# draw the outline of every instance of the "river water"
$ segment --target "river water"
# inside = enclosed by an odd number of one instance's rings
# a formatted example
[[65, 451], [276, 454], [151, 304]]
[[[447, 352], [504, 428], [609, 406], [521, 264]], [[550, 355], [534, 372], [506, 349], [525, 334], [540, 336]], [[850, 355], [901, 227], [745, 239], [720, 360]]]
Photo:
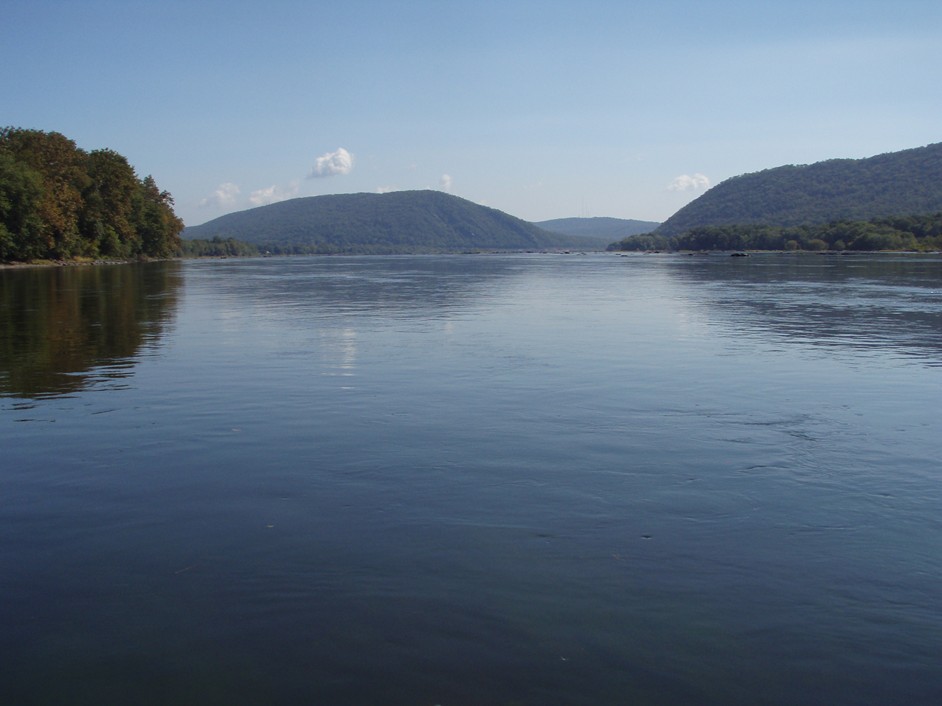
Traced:
[[942, 704], [942, 258], [935, 256], [711, 256], [590, 254], [256, 259], [1, 271], [0, 292], [0, 704], [283, 704], [429, 706], [526, 706], [646, 704]]

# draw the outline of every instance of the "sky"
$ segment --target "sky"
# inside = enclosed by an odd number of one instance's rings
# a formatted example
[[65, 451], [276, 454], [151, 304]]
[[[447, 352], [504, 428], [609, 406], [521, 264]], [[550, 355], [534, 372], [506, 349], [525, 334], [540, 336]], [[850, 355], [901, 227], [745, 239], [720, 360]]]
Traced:
[[415, 189], [438, 189], [528, 220], [601, 216], [661, 221], [720, 181], [739, 174], [833, 158], [861, 158], [942, 141], [942, 3], [937, 0], [586, 0], [288, 1], [0, 0], [0, 125], [60, 132], [87, 150], [110, 148], [125, 156], [141, 177], [150, 175], [175, 199], [175, 211], [190, 226], [225, 214], [293, 197]]

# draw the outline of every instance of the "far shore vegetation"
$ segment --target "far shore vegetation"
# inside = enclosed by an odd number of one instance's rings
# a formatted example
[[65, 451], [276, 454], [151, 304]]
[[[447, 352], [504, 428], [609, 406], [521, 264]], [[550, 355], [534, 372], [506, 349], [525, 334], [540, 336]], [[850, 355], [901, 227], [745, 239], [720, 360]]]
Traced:
[[864, 221], [841, 220], [823, 224], [784, 227], [764, 225], [717, 225], [692, 228], [677, 235], [665, 235], [654, 233], [633, 235], [610, 245], [608, 251], [730, 251], [753, 250], [780, 251], [898, 251], [929, 252], [942, 250], [942, 211], [936, 214], [875, 218]]

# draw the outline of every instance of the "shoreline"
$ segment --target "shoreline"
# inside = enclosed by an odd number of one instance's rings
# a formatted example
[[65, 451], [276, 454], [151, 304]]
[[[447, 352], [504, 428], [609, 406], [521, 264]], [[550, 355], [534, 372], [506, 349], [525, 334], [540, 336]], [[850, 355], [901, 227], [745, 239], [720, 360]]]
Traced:
[[118, 265], [181, 260], [179, 257], [164, 258], [124, 259], [104, 259], [86, 260], [82, 259], [72, 260], [41, 260], [30, 262], [0, 262], [0, 270], [8, 270], [38, 268], [68, 267], [91, 266]]
[[[625, 250], [597, 251], [587, 250], [578, 252], [584, 254], [588, 252], [607, 253], [618, 255], [634, 254], [639, 255], [724, 255], [732, 253], [742, 253], [748, 255], [770, 254], [775, 255], [790, 255], [843, 256], [885, 254], [910, 255], [941, 255], [942, 251], [935, 250], [925, 251], [907, 251], [891, 250], [869, 251], [796, 251], [774, 250], [721, 250], [699, 251], [679, 250], [675, 251]], [[0, 262], [0, 271], [44, 268], [101, 266], [196, 260], [248, 259], [267, 256], [253, 255], [211, 255], [199, 257], [179, 257], [132, 259], [60, 260], [43, 260], [31, 262]], [[378, 255], [376, 256], [392, 256], [430, 254], [439, 255], [458, 254], [473, 254], [465, 252], [443, 253], [401, 253]], [[299, 255], [284, 255], [280, 257], [329, 256], [343, 256], [345, 253], [313, 254]], [[548, 254], [575, 254], [575, 251], [539, 251]], [[504, 251], [495, 251], [491, 253], [472, 253], [475, 254], [498, 254]], [[506, 251], [510, 252], [531, 252], [529, 251]], [[355, 252], [350, 255], [361, 255]]]

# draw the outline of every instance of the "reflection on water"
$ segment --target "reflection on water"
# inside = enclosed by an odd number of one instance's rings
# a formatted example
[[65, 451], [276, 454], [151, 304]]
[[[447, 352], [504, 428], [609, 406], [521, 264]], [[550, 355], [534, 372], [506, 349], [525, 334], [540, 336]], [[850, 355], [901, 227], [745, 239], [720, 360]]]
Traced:
[[194, 273], [222, 302], [234, 300], [241, 309], [247, 299], [257, 301], [273, 314], [284, 313], [289, 316], [367, 314], [401, 317], [418, 316], [443, 317], [464, 306], [483, 304], [493, 298], [502, 281], [529, 271], [526, 258], [474, 256], [438, 256], [394, 257], [340, 257], [244, 260], [240, 261], [190, 263]]
[[[45, 399], [0, 404], [0, 656], [0, 704], [258, 704], [546, 706], [689, 703], [706, 705], [940, 703], [942, 624], [937, 595], [942, 576], [942, 497], [938, 480], [939, 258], [899, 258], [609, 256], [535, 256], [259, 259], [32, 274], [3, 281], [4, 389]], [[23, 374], [34, 350], [48, 376], [85, 379], [74, 392]], [[134, 385], [100, 384], [103, 373], [128, 374], [133, 365]]]
[[[322, 337], [334, 339], [345, 370], [351, 370], [356, 362], [357, 329], [325, 327], [332, 317], [369, 316], [388, 320], [403, 318], [446, 319], [470, 307], [497, 305], [517, 286], [524, 293], [558, 272], [585, 269], [585, 277], [603, 281], [619, 268], [599, 270], [599, 258], [467, 257], [361, 257], [193, 262], [97, 267], [36, 268], [0, 271], [0, 394], [27, 399], [71, 394], [92, 384], [114, 384], [130, 375], [140, 351], [158, 341], [175, 315], [185, 272], [218, 303], [218, 317], [243, 317], [249, 301], [270, 319], [300, 321], [316, 315]], [[689, 327], [713, 326], [719, 335], [756, 338], [768, 343], [857, 351], [889, 349], [932, 366], [942, 365], [942, 258], [931, 256], [796, 256], [761, 254], [746, 258], [718, 256], [631, 256], [617, 260], [627, 275], [683, 302], [690, 314]], [[617, 295], [618, 280], [612, 280], [612, 290]]]
[[[606, 290], [617, 301], [625, 275], [649, 295], [667, 296], [682, 303], [691, 316], [688, 326], [713, 325], [719, 335], [754, 338], [780, 345], [798, 345], [863, 352], [869, 349], [890, 350], [930, 365], [942, 365], [942, 257], [922, 255], [813, 256], [805, 255], [757, 254], [745, 259], [722, 255], [597, 257], [465, 256], [318, 258], [192, 263], [194, 277], [218, 299], [223, 312], [228, 301], [237, 312], [251, 300], [270, 317], [298, 322], [308, 317], [318, 317], [320, 327], [331, 317], [418, 318], [444, 320], [472, 307], [501, 306], [507, 294], [520, 299], [541, 288], [552, 289], [551, 280], [573, 275], [569, 296], [578, 296], [579, 288]], [[343, 338], [355, 341], [356, 331], [346, 331]], [[664, 303], [651, 301], [651, 309]]]
[[784, 345], [808, 345], [830, 350], [842, 348], [859, 352], [871, 349], [892, 350], [903, 356], [916, 358], [929, 365], [942, 365], [942, 258], [931, 256], [885, 255], [871, 256], [822, 256], [762, 254], [746, 258], [715, 256], [693, 256], [664, 259], [673, 280], [691, 290], [685, 294], [699, 307], [701, 316], [720, 324], [729, 335], [754, 337]]
[[156, 343], [173, 318], [182, 281], [180, 263], [169, 262], [132, 265], [11, 269], [0, 271], [0, 395], [27, 398], [53, 397], [73, 393], [96, 383], [113, 383], [130, 375], [137, 355], [145, 348]]

